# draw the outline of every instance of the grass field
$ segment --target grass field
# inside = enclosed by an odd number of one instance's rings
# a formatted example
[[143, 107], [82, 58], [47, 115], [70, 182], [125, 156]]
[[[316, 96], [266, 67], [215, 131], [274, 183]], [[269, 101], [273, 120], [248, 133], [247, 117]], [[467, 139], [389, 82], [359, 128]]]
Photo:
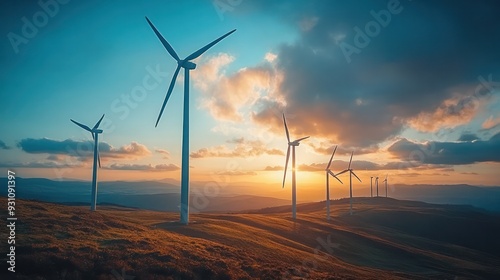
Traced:
[[[500, 279], [500, 216], [465, 206], [448, 206], [381, 198], [356, 198], [353, 216], [348, 215], [348, 199], [332, 201], [332, 221], [325, 220], [325, 202], [298, 205], [298, 217], [295, 222], [291, 219], [290, 206], [270, 208], [244, 213], [191, 215], [191, 225], [185, 226], [177, 223], [179, 214], [114, 207], [99, 207], [97, 212], [90, 213], [88, 207], [70, 206], [23, 200], [17, 200], [16, 249], [16, 279], [122, 279], [178, 279], [430, 279]], [[0, 274], [0, 279], [12, 275], [5, 267]], [[7, 240], [7, 231], [2, 229], [0, 240]], [[4, 196], [1, 204], [7, 205]], [[7, 241], [1, 248], [8, 248]], [[2, 211], [2, 220], [6, 218]]]

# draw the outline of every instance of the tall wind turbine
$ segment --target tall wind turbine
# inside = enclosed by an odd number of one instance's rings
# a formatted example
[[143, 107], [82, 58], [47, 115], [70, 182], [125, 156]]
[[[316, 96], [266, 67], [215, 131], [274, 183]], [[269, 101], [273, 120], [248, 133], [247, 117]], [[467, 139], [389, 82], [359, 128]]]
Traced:
[[101, 163], [99, 154], [98, 145], [98, 135], [104, 131], [98, 128], [101, 122], [104, 117], [104, 113], [102, 116], [92, 129], [85, 125], [70, 119], [73, 123], [90, 132], [94, 141], [94, 147], [93, 170], [92, 184], [91, 199], [91, 204], [90, 211], [96, 211], [97, 191], [97, 163], [101, 168]]
[[386, 177], [384, 181], [382, 182], [385, 182], [386, 198], [387, 196], [388, 191], [387, 184], [387, 179], [388, 175], [386, 175]]
[[288, 130], [284, 113], [283, 115], [283, 119], [287, 138], [288, 144], [284, 173], [282, 189], [284, 186], [286, 177], [287, 167], [289, 159], [290, 153], [290, 148], [292, 148], [292, 213], [293, 219], [296, 219], [296, 170], [295, 151], [295, 147], [300, 145], [300, 141], [301, 141], [310, 137], [310, 136], [305, 137], [292, 141], [290, 141], [289, 131]]
[[156, 128], [161, 117], [167, 102], [172, 92], [178, 74], [181, 68], [184, 68], [184, 97], [183, 120], [182, 160], [181, 181], [181, 199], [180, 222], [184, 224], [189, 224], [189, 71], [196, 69], [196, 64], [191, 61], [199, 57], [210, 48], [237, 30], [235, 29], [227, 33], [181, 60], [173, 48], [164, 38], [148, 18], [145, 18], [163, 45], [169, 53], [177, 62], [177, 67], [173, 76], [165, 98], [155, 125]]
[[370, 189], [371, 197], [373, 197], [373, 188], [372, 190], [373, 184], [373, 177], [370, 177], [371, 179]]
[[338, 146], [336, 146], [332, 154], [327, 166], [325, 170], [326, 174], [326, 206], [327, 216], [327, 220], [330, 220], [330, 201], [329, 182], [329, 176], [333, 176], [336, 179], [342, 184], [343, 184], [341, 180], [337, 177], [335, 175], [330, 169], [330, 168], [334, 154], [335, 154], [337, 147]]
[[350, 161], [347, 169], [335, 175], [337, 176], [346, 172], [349, 172], [350, 174], [350, 178], [349, 176], [350, 182], [350, 215], [352, 215], [352, 175], [354, 175], [361, 183], [361, 181], [358, 176], [354, 173], [352, 168], [351, 167], [352, 160], [353, 154], [353, 152], [352, 151]]
[[376, 196], [379, 197], [378, 185], [378, 181], [379, 177], [376, 177], [375, 181], [376, 185]]

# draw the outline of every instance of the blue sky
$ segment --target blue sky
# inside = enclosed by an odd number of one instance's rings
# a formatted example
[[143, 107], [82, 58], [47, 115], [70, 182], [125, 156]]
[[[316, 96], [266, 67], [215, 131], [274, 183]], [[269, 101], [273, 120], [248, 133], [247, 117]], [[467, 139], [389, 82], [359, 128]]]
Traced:
[[[303, 180], [313, 184], [322, 180], [320, 171], [336, 144], [340, 147], [335, 168], [343, 168], [350, 152], [355, 151], [355, 159], [364, 179], [379, 174], [391, 174], [396, 182], [459, 183], [498, 185], [500, 118], [498, 91], [500, 76], [498, 48], [500, 41], [493, 36], [500, 26], [494, 12], [498, 5], [493, 1], [468, 2], [396, 1], [361, 1], [357, 4], [338, 1], [219, 1], [94, 1], [57, 3], [57, 9], [30, 39], [23, 35], [24, 17], [31, 23], [43, 19], [44, 8], [36, 1], [2, 4], [1, 47], [2, 59], [0, 92], [4, 109], [1, 113], [0, 136], [1, 167], [17, 168], [24, 177], [87, 178], [90, 170], [88, 152], [76, 156], [64, 149], [69, 145], [79, 146], [91, 136], [70, 122], [70, 118], [91, 126], [104, 114], [102, 142], [104, 170], [100, 174], [104, 180], [118, 179], [178, 178], [180, 163], [183, 81], [181, 74], [158, 127], [154, 125], [176, 64], [143, 18], [147, 15], [182, 58], [232, 29], [238, 30], [197, 59], [198, 68], [191, 73], [191, 143], [193, 179], [208, 180], [213, 173], [227, 173], [237, 181], [280, 182], [286, 146], [281, 117], [282, 111], [288, 115], [292, 136], [310, 135], [311, 139], [301, 145], [299, 155]], [[372, 35], [361, 45], [358, 29], [369, 34], [371, 23]], [[23, 37], [26, 43], [12, 44], [12, 34]], [[142, 93], [145, 79], [149, 89]], [[377, 16], [387, 24], [377, 23]], [[230, 162], [238, 168], [227, 167]]]

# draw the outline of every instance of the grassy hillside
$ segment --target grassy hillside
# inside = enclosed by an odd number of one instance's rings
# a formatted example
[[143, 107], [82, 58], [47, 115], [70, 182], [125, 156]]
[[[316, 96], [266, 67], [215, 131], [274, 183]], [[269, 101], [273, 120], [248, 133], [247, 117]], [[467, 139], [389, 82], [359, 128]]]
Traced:
[[[498, 216], [469, 207], [445, 206], [381, 198], [357, 198], [355, 206], [355, 215], [348, 215], [348, 200], [332, 201], [332, 221], [326, 222], [325, 217], [324, 202], [299, 205], [297, 222], [290, 219], [290, 206], [263, 209], [252, 213], [226, 214], [196, 214], [191, 216], [192, 225], [184, 226], [177, 223], [178, 214], [106, 206], [91, 214], [87, 208], [21, 200], [17, 201], [18, 223], [16, 229], [16, 279], [119, 279], [127, 274], [138, 279], [429, 279], [499, 279], [500, 225]], [[6, 231], [2, 229], [0, 239], [7, 240]], [[1, 280], [6, 272], [5, 267], [0, 274]], [[6, 205], [5, 198], [1, 198], [2, 205]], [[5, 222], [5, 211], [2, 218]]]

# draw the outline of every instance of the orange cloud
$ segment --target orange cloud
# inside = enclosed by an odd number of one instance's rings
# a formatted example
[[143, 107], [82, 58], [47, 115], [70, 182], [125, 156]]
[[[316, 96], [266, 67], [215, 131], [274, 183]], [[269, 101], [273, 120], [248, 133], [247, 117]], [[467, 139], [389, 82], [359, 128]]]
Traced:
[[500, 125], [500, 114], [498, 117], [494, 118], [492, 114], [491, 116], [482, 123], [482, 128], [487, 130], [491, 129]]
[[[270, 63], [263, 64], [259, 66], [248, 68], [243, 68], [231, 75], [225, 75], [224, 68], [234, 61], [234, 57], [228, 55], [220, 52], [217, 56], [210, 57], [199, 63], [199, 69], [193, 72], [193, 80], [195, 85], [203, 94], [200, 106], [207, 109], [215, 119], [220, 120], [239, 122], [243, 121], [244, 117], [243, 109], [254, 105], [259, 99], [274, 96], [280, 85], [280, 76]], [[272, 55], [266, 55], [267, 59], [273, 58]]]
[[259, 140], [246, 140], [243, 138], [240, 138], [227, 141], [228, 144], [234, 144], [234, 148], [230, 148], [226, 145], [221, 145], [207, 148], [203, 148], [191, 153], [191, 158], [198, 158], [221, 157], [251, 157], [263, 155], [265, 154], [270, 155], [284, 155], [283, 151], [276, 149], [270, 149], [266, 147], [265, 143]]
[[444, 100], [440, 106], [433, 112], [421, 112], [415, 117], [408, 120], [408, 124], [413, 128], [423, 132], [435, 132], [443, 128], [452, 128], [469, 123], [477, 114], [485, 103], [485, 100], [473, 95], [471, 96], [457, 96]]

